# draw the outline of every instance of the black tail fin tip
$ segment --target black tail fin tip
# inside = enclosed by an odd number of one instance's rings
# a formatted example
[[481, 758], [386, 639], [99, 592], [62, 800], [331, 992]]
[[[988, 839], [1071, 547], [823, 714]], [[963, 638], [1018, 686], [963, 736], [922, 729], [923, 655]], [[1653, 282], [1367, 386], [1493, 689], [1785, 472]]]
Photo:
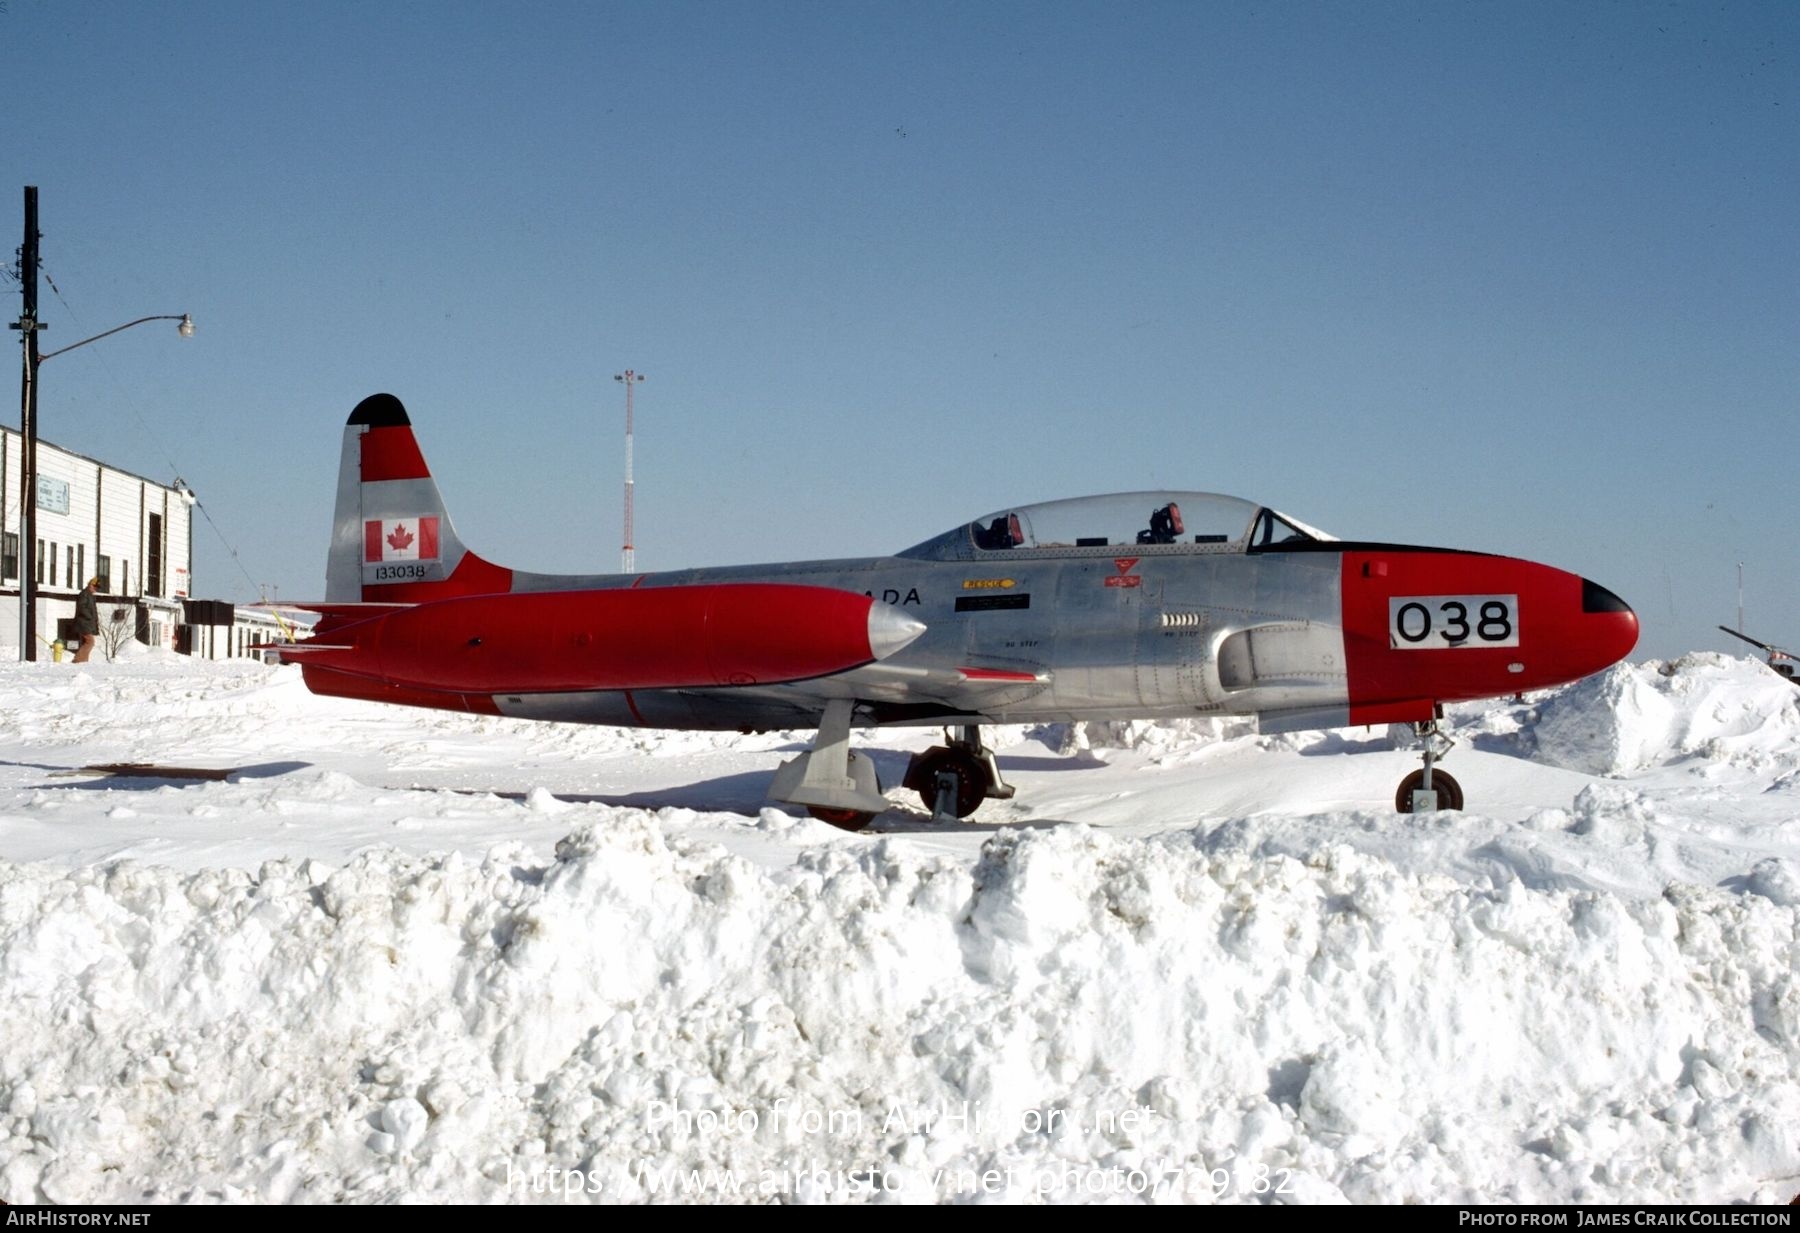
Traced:
[[399, 399], [389, 393], [377, 393], [362, 400], [353, 410], [347, 422], [347, 426], [388, 427], [399, 427], [410, 426], [410, 420], [406, 411]]

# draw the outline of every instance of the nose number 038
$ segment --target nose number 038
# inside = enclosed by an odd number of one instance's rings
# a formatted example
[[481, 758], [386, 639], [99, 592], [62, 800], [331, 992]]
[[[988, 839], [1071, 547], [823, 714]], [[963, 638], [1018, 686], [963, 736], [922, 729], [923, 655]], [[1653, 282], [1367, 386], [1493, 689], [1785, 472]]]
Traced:
[[1389, 646], [1396, 650], [1475, 647], [1502, 648], [1519, 646], [1518, 596], [1514, 595], [1454, 595], [1444, 596], [1390, 597]]

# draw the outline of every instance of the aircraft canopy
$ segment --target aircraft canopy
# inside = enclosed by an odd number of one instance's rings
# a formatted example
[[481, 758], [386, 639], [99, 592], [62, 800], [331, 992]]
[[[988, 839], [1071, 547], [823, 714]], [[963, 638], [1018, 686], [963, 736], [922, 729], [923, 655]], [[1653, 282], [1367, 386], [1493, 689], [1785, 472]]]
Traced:
[[1241, 498], [1209, 493], [1149, 491], [1053, 501], [996, 511], [911, 548], [900, 555], [936, 559], [976, 559], [989, 553], [1046, 552], [1103, 555], [1124, 548], [1224, 552], [1242, 552], [1297, 541], [1320, 541], [1334, 538]]

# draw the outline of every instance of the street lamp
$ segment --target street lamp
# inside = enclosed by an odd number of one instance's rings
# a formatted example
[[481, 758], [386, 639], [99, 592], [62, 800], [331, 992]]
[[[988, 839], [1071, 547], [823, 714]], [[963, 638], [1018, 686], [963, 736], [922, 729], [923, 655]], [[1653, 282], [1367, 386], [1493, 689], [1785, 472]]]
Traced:
[[148, 321], [178, 320], [178, 334], [184, 338], [192, 337], [195, 329], [190, 314], [145, 316], [48, 353], [39, 353], [37, 333], [46, 327], [37, 318], [38, 244], [36, 187], [25, 187], [25, 237], [20, 252], [20, 277], [23, 301], [21, 318], [10, 327], [21, 332], [23, 358], [21, 401], [22, 436], [21, 483], [21, 540], [19, 548], [20, 662], [36, 661], [36, 603], [37, 427], [37, 371], [42, 362]]
[[[181, 338], [191, 338], [195, 332], [195, 326], [189, 314], [179, 315], [157, 315], [144, 317], [124, 324], [56, 350], [38, 355], [37, 360], [39, 364], [49, 359], [137, 325], [152, 321], [165, 320], [175, 320], [180, 323], [177, 328]], [[40, 324], [36, 327], [41, 330], [47, 327]]]

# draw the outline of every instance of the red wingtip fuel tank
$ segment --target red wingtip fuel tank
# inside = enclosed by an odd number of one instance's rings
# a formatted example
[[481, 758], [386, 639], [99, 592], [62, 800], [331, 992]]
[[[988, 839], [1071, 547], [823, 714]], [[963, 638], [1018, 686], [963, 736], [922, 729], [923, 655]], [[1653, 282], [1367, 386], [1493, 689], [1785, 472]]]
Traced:
[[[924, 632], [924, 624], [866, 596], [831, 588], [784, 584], [720, 584], [691, 586], [518, 593], [459, 597], [407, 607], [324, 629], [314, 640], [285, 649], [282, 657], [301, 663], [330, 693], [381, 697], [418, 691], [457, 696], [446, 704], [462, 710], [474, 699], [493, 694], [759, 685], [801, 680], [852, 669], [893, 653]], [[341, 673], [380, 683], [375, 693], [332, 679]]]
[[1344, 552], [1342, 581], [1343, 613], [1351, 723], [1414, 722], [1431, 718], [1434, 704], [1505, 695], [1569, 682], [1603, 669], [1627, 656], [1640, 634], [1636, 614], [1616, 595], [1580, 576], [1530, 561], [1472, 553], [1395, 547]]

